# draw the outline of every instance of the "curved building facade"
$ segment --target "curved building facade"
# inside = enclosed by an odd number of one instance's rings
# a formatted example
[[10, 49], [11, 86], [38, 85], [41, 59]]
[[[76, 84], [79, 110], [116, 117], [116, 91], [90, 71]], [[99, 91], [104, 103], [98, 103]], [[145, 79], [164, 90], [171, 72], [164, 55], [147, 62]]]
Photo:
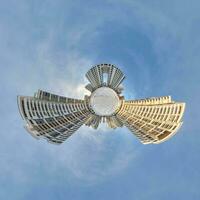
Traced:
[[90, 112], [84, 100], [73, 99], [59, 96], [43, 91], [39, 90], [37, 94], [33, 97], [18, 96], [18, 101], [19, 109], [23, 119], [26, 121], [25, 127], [30, 134], [36, 138], [46, 138], [50, 142], [57, 144], [60, 144], [70, 136], [79, 128], [84, 124], [89, 117]]
[[182, 124], [182, 119], [185, 107], [185, 103], [181, 103], [172, 101], [170, 96], [156, 98], [156, 97], [138, 100], [125, 100], [123, 96], [121, 95], [123, 88], [121, 84], [125, 77], [121, 70], [115, 66], [110, 64], [101, 64], [93, 67], [85, 74], [89, 82], [85, 88], [92, 93], [88, 97], [86, 94], [84, 99], [74, 99], [56, 95], [45, 91], [40, 90], [32, 97], [22, 96], [18, 96], [18, 106], [22, 117], [26, 122], [25, 127], [30, 134], [37, 139], [44, 138], [50, 142], [56, 144], [60, 144], [66, 140], [70, 136], [83, 125], [91, 126], [95, 129], [97, 129], [100, 123], [107, 123], [110, 128], [115, 128], [125, 126], [144, 144], [154, 143], [157, 144], [165, 141], [175, 134]]

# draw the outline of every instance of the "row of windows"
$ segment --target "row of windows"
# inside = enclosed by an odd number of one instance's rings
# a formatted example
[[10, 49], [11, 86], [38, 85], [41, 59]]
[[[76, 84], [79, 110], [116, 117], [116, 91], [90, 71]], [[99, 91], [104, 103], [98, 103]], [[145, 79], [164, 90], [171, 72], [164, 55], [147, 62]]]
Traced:
[[[50, 132], [46, 137], [49, 139], [54, 140], [56, 139], [58, 141], [63, 141], [73, 134], [82, 124], [83, 123], [77, 123], [77, 124], [73, 126], [69, 129], [60, 127], [56, 129], [58, 132], [58, 134], [54, 134], [54, 132]], [[55, 135], [57, 136], [54, 136]]]
[[117, 88], [124, 79], [125, 77], [123, 73], [122, 74], [121, 70], [117, 69], [115, 72], [114, 77], [113, 75], [113, 79], [110, 79], [110, 85], [114, 87], [115, 88]]
[[[82, 121], [77, 120], [73, 122], [75, 123], [73, 124], [69, 124], [69, 122], [65, 123], [62, 124], [62, 127], [61, 126], [58, 122], [56, 124], [54, 120], [54, 125], [52, 128], [52, 124], [44, 124], [36, 126], [38, 127], [34, 127], [39, 133], [39, 135], [45, 135], [44, 137], [50, 138], [59, 136], [59, 138], [66, 139], [68, 137], [80, 127], [83, 123]], [[46, 135], [47, 134], [49, 135]]]
[[141, 116], [147, 118], [151, 118], [164, 121], [168, 119], [169, 120], [173, 122], [174, 122], [178, 121], [182, 112], [182, 106], [180, 105], [169, 105], [165, 106], [163, 105], [162, 107], [150, 106], [129, 106], [126, 105], [124, 110], [122, 107], [121, 113], [126, 113], [126, 112], [131, 114], [135, 116]]
[[[66, 138], [70, 135], [81, 126], [86, 119], [89, 115], [89, 111], [84, 109], [87, 109], [85, 104], [75, 104], [77, 105], [69, 104], [54, 104], [50, 102], [46, 102], [35, 100], [31, 98], [27, 98], [21, 97], [19, 102], [20, 108], [22, 114], [30, 125], [29, 129], [33, 131], [34, 134], [36, 133], [34, 131], [37, 131], [36, 135], [39, 136], [50, 137], [48, 138], [59, 137]], [[54, 113], [58, 113], [59, 115], [63, 115], [62, 117], [60, 116], [56, 117]], [[79, 112], [76, 111], [79, 110], [83, 110]], [[67, 132], [63, 135], [61, 134], [65, 132]], [[73, 113], [69, 114], [69, 111]], [[43, 114], [48, 114], [46, 115]]]
[[92, 68], [87, 72], [86, 76], [91, 83], [92, 85], [95, 89], [99, 87], [99, 86], [108, 85], [114, 88], [115, 88], [122, 82], [124, 78], [124, 74], [119, 69], [112, 65], [111, 65], [108, 67], [101, 67], [105, 65], [98, 66], [100, 65], [97, 65]]
[[92, 85], [95, 89], [101, 85], [102, 85], [102, 82], [101, 77], [95, 69], [96, 68], [93, 68], [91, 69], [87, 72], [86, 76], [91, 83]]
[[53, 94], [50, 93], [45, 91], [39, 90], [36, 96], [38, 98], [44, 100], [57, 102], [64, 103], [83, 103], [83, 100], [69, 98], [61, 96], [60, 96]]
[[[141, 117], [142, 116], [128, 115], [128, 118], [126, 114], [122, 115], [124, 116], [124, 120], [128, 121], [131, 124], [133, 124], [139, 127], [144, 126], [142, 125], [149, 124], [151, 126], [157, 126], [155, 127], [162, 126], [164, 128], [173, 128], [172, 124], [173, 124], [172, 122], [163, 120], [164, 121], [157, 121], [157, 120], [153, 118], [149, 119]], [[175, 124], [176, 126], [176, 123]]]
[[[157, 136], [159, 141], [159, 137], [164, 139], [163, 135], [168, 136], [169, 134], [174, 132], [176, 128], [180, 126], [179, 122], [182, 116], [181, 114], [183, 110], [183, 106], [182, 104], [168, 105], [160, 107], [152, 106], [130, 106], [125, 103], [123, 108], [119, 111], [118, 115], [121, 116], [122, 121], [126, 121], [126, 125], [139, 137], [143, 137], [141, 134], [142, 131], [144, 136], [148, 135], [153, 136], [153, 135]], [[168, 134], [166, 134], [166, 131], [168, 131]], [[152, 139], [155, 141], [155, 138]], [[139, 131], [139, 136], [138, 134]]]
[[94, 90], [94, 89], [91, 84], [88, 84], [84, 87], [91, 92]]
[[171, 101], [171, 97], [169, 96], [166, 96], [162, 97], [155, 97], [146, 99], [134, 100], [126, 101], [126, 103], [134, 104], [138, 105], [149, 104], [155, 104], [170, 103]]
[[69, 124], [76, 125], [78, 123], [83, 121], [86, 117], [81, 115], [83, 114], [81, 113], [76, 113], [76, 114], [60, 117], [51, 118], [45, 119], [37, 119], [35, 120], [36, 124], [40, 127], [43, 127], [42, 131], [43, 130], [54, 128], [54, 129], [58, 127], [63, 126], [69, 128], [70, 128]]
[[134, 133], [134, 135], [135, 135], [144, 143], [150, 142], [154, 142], [155, 141], [154, 137], [153, 137], [145, 132], [141, 130], [137, 130], [139, 129], [132, 127], [134, 126], [130, 127], [129, 125], [127, 125], [130, 131]]
[[156, 113], [181, 113], [181, 104], [170, 104], [159, 106], [155, 105], [149, 106], [139, 106], [129, 105], [125, 104], [124, 107], [125, 110], [127, 110], [131, 111], [135, 113], [149, 112]]
[[[50, 102], [46, 102], [31, 100], [27, 100], [26, 105], [27, 105], [27, 109], [30, 116], [31, 117], [41, 117], [59, 115], [63, 115], [67, 113], [76, 112], [79, 110], [81, 110], [85, 109], [85, 105], [83, 104], [58, 104], [60, 103], [55, 104]], [[24, 101], [22, 107], [24, 108]]]

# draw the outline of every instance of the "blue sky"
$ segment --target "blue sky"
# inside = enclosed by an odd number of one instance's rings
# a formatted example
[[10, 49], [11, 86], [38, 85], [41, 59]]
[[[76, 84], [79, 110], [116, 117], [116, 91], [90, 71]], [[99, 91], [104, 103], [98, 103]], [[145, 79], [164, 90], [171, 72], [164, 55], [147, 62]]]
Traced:
[[[0, 65], [1, 69], [0, 78], [1, 99], [0, 110], [1, 133], [0, 156], [0, 198], [9, 200], [42, 199], [104, 200], [108, 199], [125, 200], [185, 199], [200, 200], [200, 128], [199, 124], [200, 120], [200, 86], [200, 60], [200, 2], [196, 0], [170, 0], [166, 1], [146, 0], [134, 0], [80, 1], [76, 0], [16, 1], [0, 1]], [[16, 100], [16, 95], [32, 95], [39, 88], [70, 97], [83, 97], [85, 92], [84, 86], [87, 82], [84, 75], [91, 66], [99, 63], [113, 63], [120, 67], [126, 76], [124, 83], [124, 94], [127, 99], [131, 99], [167, 95], [172, 95], [174, 100], [186, 102], [186, 110], [184, 118], [184, 124], [179, 133], [170, 140], [159, 145], [143, 145], [125, 128], [112, 131], [103, 126], [98, 132], [84, 126], [63, 144], [59, 146], [54, 146], [42, 140], [36, 141], [23, 129], [23, 122], [18, 112]]]

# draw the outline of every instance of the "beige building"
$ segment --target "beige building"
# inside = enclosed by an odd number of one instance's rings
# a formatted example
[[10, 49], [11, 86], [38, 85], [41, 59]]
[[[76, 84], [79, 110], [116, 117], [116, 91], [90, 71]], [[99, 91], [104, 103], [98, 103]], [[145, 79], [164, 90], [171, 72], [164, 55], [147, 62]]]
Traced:
[[63, 142], [84, 124], [97, 129], [101, 122], [107, 123], [110, 128], [115, 128], [125, 126], [144, 144], [153, 143], [159, 143], [165, 141], [175, 134], [182, 124], [181, 120], [185, 109], [185, 104], [172, 101], [170, 96], [137, 100], [125, 100], [121, 93], [123, 89], [121, 84], [125, 77], [121, 70], [115, 66], [110, 64], [101, 64], [93, 67], [85, 74], [90, 83], [85, 87], [91, 92], [91, 96], [85, 96], [84, 100], [68, 98], [60, 96], [39, 90], [33, 97], [18, 96], [18, 106], [23, 119], [26, 121], [25, 127], [30, 134], [36, 138], [46, 138], [50, 143], [59, 144]]

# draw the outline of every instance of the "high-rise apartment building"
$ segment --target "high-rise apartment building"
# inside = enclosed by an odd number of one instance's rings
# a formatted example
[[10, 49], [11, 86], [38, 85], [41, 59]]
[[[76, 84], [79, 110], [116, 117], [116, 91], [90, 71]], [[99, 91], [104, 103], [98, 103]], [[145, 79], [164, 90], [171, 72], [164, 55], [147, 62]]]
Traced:
[[123, 96], [121, 95], [123, 88], [121, 84], [125, 77], [121, 70], [115, 66], [110, 64], [101, 64], [93, 67], [85, 74], [90, 83], [86, 85], [86, 89], [92, 92], [90, 96], [85, 95], [84, 100], [68, 98], [39, 90], [33, 97], [22, 96], [18, 96], [18, 106], [23, 119], [26, 121], [25, 127], [30, 134], [36, 138], [45, 138], [52, 143], [59, 144], [63, 142], [84, 124], [97, 129], [101, 122], [107, 123], [110, 128], [115, 128], [125, 126], [144, 144], [153, 143], [160, 143], [168, 139], [175, 134], [182, 124], [181, 118], [182, 119], [185, 107], [185, 103], [179, 103], [172, 101], [170, 96], [156, 98], [156, 97], [138, 100], [125, 100]]

